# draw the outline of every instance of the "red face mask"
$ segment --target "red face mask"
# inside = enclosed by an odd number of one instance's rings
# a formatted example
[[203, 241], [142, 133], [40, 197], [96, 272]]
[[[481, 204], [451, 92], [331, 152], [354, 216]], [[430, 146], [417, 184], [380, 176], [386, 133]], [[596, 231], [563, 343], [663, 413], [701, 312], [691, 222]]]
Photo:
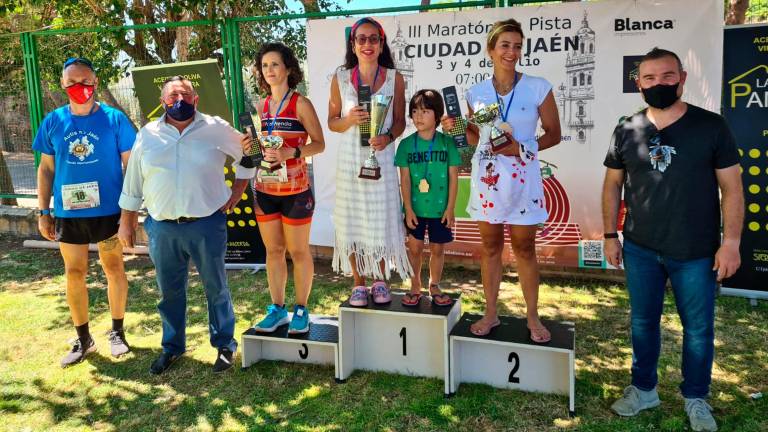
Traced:
[[84, 104], [93, 96], [94, 92], [95, 85], [86, 85], [81, 83], [77, 83], [65, 88], [67, 94], [71, 100], [77, 104]]

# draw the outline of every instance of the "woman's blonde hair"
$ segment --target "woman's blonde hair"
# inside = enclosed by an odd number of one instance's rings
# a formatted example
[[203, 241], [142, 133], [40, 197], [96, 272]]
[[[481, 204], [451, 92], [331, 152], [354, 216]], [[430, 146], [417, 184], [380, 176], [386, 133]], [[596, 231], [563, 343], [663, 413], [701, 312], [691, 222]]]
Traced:
[[509, 20], [499, 21], [494, 24], [488, 34], [487, 39], [487, 49], [490, 50], [494, 49], [499, 36], [503, 33], [508, 32], [515, 32], [520, 34], [521, 38], [524, 38], [524, 34], [520, 22], [514, 19], [507, 19]]

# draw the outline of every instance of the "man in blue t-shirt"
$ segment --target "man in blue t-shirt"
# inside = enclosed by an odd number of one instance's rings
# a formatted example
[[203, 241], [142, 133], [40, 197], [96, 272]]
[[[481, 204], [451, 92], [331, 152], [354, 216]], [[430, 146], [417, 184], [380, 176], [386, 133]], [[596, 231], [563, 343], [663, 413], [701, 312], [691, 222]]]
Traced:
[[[631, 306], [632, 382], [611, 408], [620, 416], [631, 416], [660, 404], [656, 388], [658, 381], [657, 367], [661, 346], [660, 322], [667, 280], [669, 280], [683, 328], [682, 367], [683, 382], [679, 385], [693, 431], [716, 431], [718, 426], [705, 399], [709, 396], [714, 352], [714, 319], [717, 282], [732, 275], [740, 265], [739, 247], [744, 207], [737, 146], [729, 128], [721, 116], [680, 100], [687, 75], [677, 54], [655, 47], [641, 59], [637, 83], [648, 108], [622, 121], [616, 128], [604, 164], [607, 168], [603, 190], [604, 247], [607, 261], [616, 266], [624, 262], [626, 281]], [[622, 189], [627, 212], [623, 230], [624, 243], [622, 249], [616, 227]], [[722, 211], [722, 239], [720, 232]]]
[[[67, 302], [78, 337], [71, 350], [61, 361], [62, 368], [81, 361], [88, 354], [97, 350], [88, 328], [88, 294], [85, 281], [88, 267], [88, 248], [90, 243], [97, 243], [100, 261], [108, 281], [108, 296], [112, 319], [112, 330], [109, 335], [112, 356], [118, 357], [130, 350], [124, 335], [123, 322], [126, 305], [128, 284], [124, 269], [121, 245], [116, 237], [120, 215], [118, 202], [122, 186], [124, 168], [127, 164], [136, 135], [133, 125], [121, 111], [96, 102], [94, 95], [98, 82], [92, 63], [85, 58], [70, 58], [64, 64], [61, 83], [69, 98], [69, 104], [56, 109], [45, 117], [34, 140], [33, 149], [42, 153], [38, 173], [39, 229], [45, 239], [58, 241], [65, 266]], [[51, 194], [54, 198], [54, 212], [49, 209]]]

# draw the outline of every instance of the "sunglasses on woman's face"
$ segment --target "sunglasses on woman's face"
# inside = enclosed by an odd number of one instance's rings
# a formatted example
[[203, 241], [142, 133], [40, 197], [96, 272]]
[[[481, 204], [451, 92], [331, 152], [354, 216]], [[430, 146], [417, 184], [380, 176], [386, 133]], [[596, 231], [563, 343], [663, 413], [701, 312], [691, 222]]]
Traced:
[[373, 35], [367, 36], [363, 35], [359, 35], [354, 38], [357, 45], [364, 45], [368, 42], [370, 42], [370, 44], [375, 45], [379, 43], [382, 39], [379, 35]]

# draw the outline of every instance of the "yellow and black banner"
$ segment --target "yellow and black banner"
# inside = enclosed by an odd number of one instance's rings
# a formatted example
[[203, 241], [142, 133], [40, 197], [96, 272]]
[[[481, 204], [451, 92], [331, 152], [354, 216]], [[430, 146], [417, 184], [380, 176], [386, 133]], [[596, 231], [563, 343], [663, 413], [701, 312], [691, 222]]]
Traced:
[[[147, 121], [156, 120], [165, 112], [159, 98], [162, 85], [167, 78], [177, 75], [183, 76], [192, 82], [199, 97], [198, 110], [207, 114], [217, 116], [229, 121], [233, 118], [226, 99], [219, 66], [216, 59], [132, 68], [132, 73], [136, 95], [139, 101], [143, 117]], [[240, 203], [227, 217], [228, 234], [226, 260], [226, 264], [246, 267], [265, 263], [266, 253], [257, 225], [253, 208], [254, 200], [252, 189], [248, 187], [242, 196]], [[235, 177], [229, 160], [224, 170], [227, 185], [231, 187]]]
[[723, 286], [749, 290], [768, 291], [768, 24], [726, 27], [724, 34], [723, 96], [723, 114], [735, 136], [741, 157], [742, 176], [745, 198], [745, 219], [741, 243], [741, 267], [735, 275], [723, 282]]

